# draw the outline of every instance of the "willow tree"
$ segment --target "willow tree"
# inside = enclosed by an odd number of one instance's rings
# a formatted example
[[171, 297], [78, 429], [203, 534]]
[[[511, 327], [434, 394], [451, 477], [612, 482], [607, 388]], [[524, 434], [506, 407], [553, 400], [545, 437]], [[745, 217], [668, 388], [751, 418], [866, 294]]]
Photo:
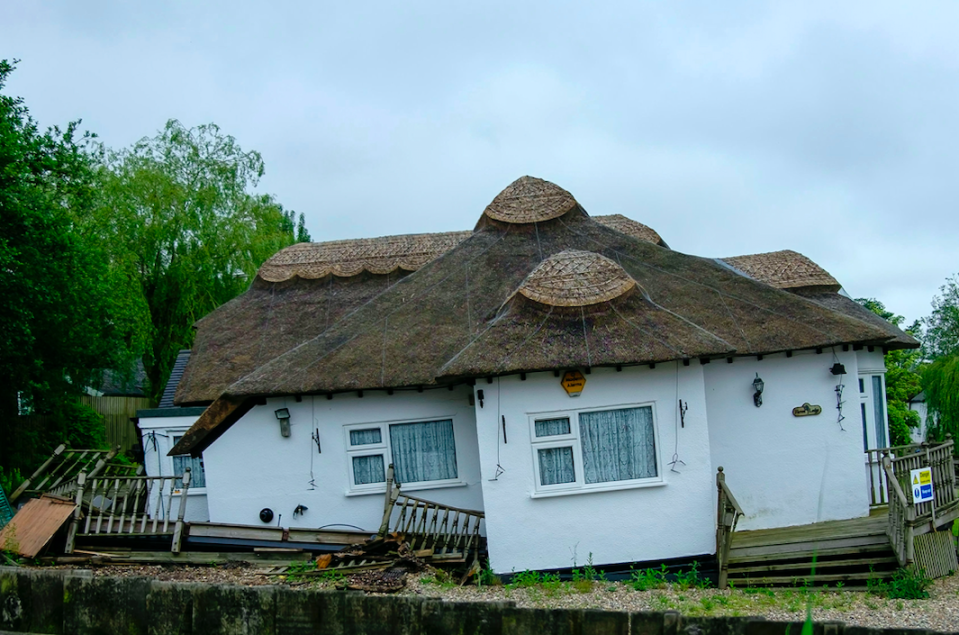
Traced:
[[922, 373], [922, 384], [929, 413], [931, 434], [939, 441], [948, 433], [959, 440], [959, 276], [952, 276], [940, 290], [941, 294], [933, 298], [933, 313], [924, 320], [927, 328], [924, 350], [931, 362]]
[[293, 212], [286, 212], [271, 196], [253, 191], [264, 173], [264, 161], [257, 151], [244, 151], [232, 136], [224, 134], [213, 123], [188, 129], [173, 119], [155, 137], [142, 139], [127, 150], [102, 152], [100, 210], [93, 228], [110, 247], [111, 267], [127, 281], [126, 293], [140, 297], [148, 315], [149, 344], [143, 359], [153, 397], [158, 399], [179, 349], [192, 346], [193, 322], [246, 289], [262, 262], [280, 249], [298, 240], [309, 240], [301, 219], [298, 233]]

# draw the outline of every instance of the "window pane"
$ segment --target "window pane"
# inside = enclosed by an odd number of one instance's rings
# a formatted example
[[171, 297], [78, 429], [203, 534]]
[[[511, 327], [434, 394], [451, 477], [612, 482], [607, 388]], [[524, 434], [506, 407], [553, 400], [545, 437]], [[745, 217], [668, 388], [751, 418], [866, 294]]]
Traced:
[[575, 482], [575, 477], [572, 447], [558, 447], [538, 450], [539, 460], [540, 478], [541, 486]]
[[872, 397], [874, 409], [874, 422], [876, 433], [877, 448], [883, 448], [887, 447], [886, 436], [886, 420], [884, 410], [882, 383], [882, 376], [872, 376]]
[[558, 419], [539, 420], [535, 421], [535, 437], [543, 437], [570, 434], [570, 423], [569, 418], [556, 418]]
[[[173, 457], [173, 468], [174, 476], [183, 476], [185, 468], [189, 467], [191, 471], [190, 488], [201, 488], [206, 487], [204, 470], [202, 457], [196, 458], [186, 455]], [[173, 444], [178, 443], [182, 436], [173, 436]], [[182, 482], [178, 482], [174, 485], [178, 488], [182, 486]]]
[[352, 457], [353, 464], [354, 484], [360, 485], [385, 482], [385, 475], [384, 460], [382, 455], [374, 455], [370, 456]]
[[352, 430], [350, 432], [350, 442], [351, 446], [355, 446], [371, 444], [377, 444], [382, 442], [382, 437], [380, 428], [370, 428], [372, 429]]
[[395, 479], [401, 484], [415, 482], [455, 479], [457, 475], [457, 468], [452, 420], [444, 420], [429, 422], [390, 425], [390, 436], [393, 462], [395, 470]]
[[610, 411], [581, 413], [579, 417], [585, 480], [587, 484], [655, 477], [657, 473], [655, 443], [651, 407], [643, 407]]

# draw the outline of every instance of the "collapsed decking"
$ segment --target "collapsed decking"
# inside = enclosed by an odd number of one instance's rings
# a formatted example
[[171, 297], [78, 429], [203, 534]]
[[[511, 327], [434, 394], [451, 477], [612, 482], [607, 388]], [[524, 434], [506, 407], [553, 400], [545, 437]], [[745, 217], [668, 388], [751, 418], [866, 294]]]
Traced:
[[[387, 465], [394, 464], [404, 492], [419, 491], [443, 505], [482, 510], [492, 567], [498, 571], [557, 568], [585, 563], [606, 564], [708, 555], [716, 552], [716, 471], [720, 464], [746, 515], [740, 526], [757, 529], [866, 516], [870, 503], [863, 449], [888, 446], [883, 405], [883, 349], [917, 346], [916, 341], [839, 294], [839, 285], [828, 273], [793, 251], [718, 260], [685, 255], [669, 249], [653, 230], [622, 217], [592, 219], [566, 190], [526, 176], [509, 186], [487, 207], [473, 232], [295, 245], [266, 262], [249, 291], [200, 321], [192, 355], [177, 389], [178, 405], [209, 405], [169, 454], [203, 456], [210, 521], [254, 525], [266, 509], [271, 523], [305, 527], [348, 524], [370, 531], [381, 522]], [[584, 372], [585, 387], [573, 398], [560, 382], [571, 369]], [[808, 403], [822, 408], [819, 416], [795, 416], [792, 411]], [[760, 408], [753, 395], [764, 384]]]

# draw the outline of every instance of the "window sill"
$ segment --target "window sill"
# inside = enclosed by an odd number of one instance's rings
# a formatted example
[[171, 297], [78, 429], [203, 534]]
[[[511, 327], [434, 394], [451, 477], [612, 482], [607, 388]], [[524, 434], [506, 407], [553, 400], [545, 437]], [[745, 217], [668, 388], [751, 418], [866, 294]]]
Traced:
[[[197, 488], [188, 490], [187, 497], [195, 495], [207, 495], [207, 488]], [[182, 491], [177, 490], [172, 493], [173, 496], [180, 496]]]
[[572, 489], [553, 490], [543, 491], [536, 491], [530, 494], [530, 498], [536, 499], [589, 494], [595, 493], [635, 489], [641, 489], [661, 487], [666, 485], [665, 480], [659, 480], [636, 483], [628, 483]]
[[[462, 481], [453, 481], [453, 482], [426, 484], [410, 484], [401, 486], [400, 492], [401, 494], [409, 492], [428, 490], [463, 487], [467, 487], [467, 483]], [[349, 490], [345, 492], [345, 496], [350, 497], [370, 495], [385, 495], [386, 491], [385, 485], [381, 488], [368, 490]]]

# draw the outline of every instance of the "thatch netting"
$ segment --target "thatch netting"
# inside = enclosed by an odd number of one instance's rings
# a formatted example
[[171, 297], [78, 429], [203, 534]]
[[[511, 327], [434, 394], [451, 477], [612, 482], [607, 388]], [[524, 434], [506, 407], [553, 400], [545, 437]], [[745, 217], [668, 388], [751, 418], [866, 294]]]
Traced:
[[275, 284], [257, 278], [248, 291], [222, 306], [199, 321], [190, 359], [177, 388], [175, 400], [176, 405], [202, 404], [214, 400], [231, 384], [250, 372], [298, 345], [315, 337], [351, 311], [364, 304], [409, 273], [400, 270], [386, 275], [363, 274], [347, 278], [331, 276], [320, 280], [294, 278]]
[[499, 193], [487, 207], [484, 213], [492, 219], [507, 223], [521, 224], [547, 221], [562, 216], [574, 208], [577, 203], [570, 193], [550, 182], [530, 176], [525, 176], [516, 180]]
[[723, 258], [721, 260], [752, 278], [779, 288], [786, 289], [805, 287], [821, 287], [825, 290], [838, 291], [840, 287], [839, 283], [826, 271], [802, 254], [789, 250]]
[[[603, 365], [652, 363], [688, 358], [760, 354], [845, 344], [899, 346], [915, 344], [895, 343], [888, 329], [738, 273], [715, 260], [681, 254], [605, 226], [583, 213], [570, 213], [534, 225], [486, 223], [446, 253], [403, 276], [364, 275], [274, 283], [258, 280], [250, 291], [200, 322], [193, 363], [205, 359], [183, 377], [191, 382], [176, 402], [191, 401], [182, 395], [223, 393], [217, 400], [237, 401], [269, 395], [322, 393], [363, 389], [425, 387], [468, 377]], [[551, 306], [532, 301], [517, 290], [544, 261], [569, 250], [595, 253], [617, 265], [637, 285], [635, 290], [589, 306]], [[204, 414], [175, 450], [181, 453], [201, 451], [231, 420], [215, 407]]]
[[668, 246], [665, 242], [655, 230], [639, 222], [620, 214], [592, 216], [594, 220], [606, 226], [644, 241], [668, 248]]
[[607, 301], [620, 296], [635, 286], [635, 282], [621, 267], [611, 260], [593, 252], [574, 250], [566, 250], [551, 256], [540, 263], [518, 289], [519, 294], [545, 305], [573, 307], [586, 306]]
[[919, 343], [913, 338], [894, 325], [847, 296], [826, 290], [814, 288], [794, 288], [789, 290], [800, 296], [816, 302], [830, 309], [871, 324], [884, 330], [892, 339], [885, 344], [889, 348], [919, 348]]
[[363, 272], [378, 274], [390, 274], [398, 269], [413, 271], [442, 254], [447, 252], [470, 235], [470, 231], [389, 236], [376, 238], [343, 240], [318, 243], [299, 243], [283, 249], [262, 265], [258, 273], [259, 277], [270, 282], [280, 282], [295, 277], [307, 279], [317, 279], [332, 275], [343, 277], [355, 276]]

